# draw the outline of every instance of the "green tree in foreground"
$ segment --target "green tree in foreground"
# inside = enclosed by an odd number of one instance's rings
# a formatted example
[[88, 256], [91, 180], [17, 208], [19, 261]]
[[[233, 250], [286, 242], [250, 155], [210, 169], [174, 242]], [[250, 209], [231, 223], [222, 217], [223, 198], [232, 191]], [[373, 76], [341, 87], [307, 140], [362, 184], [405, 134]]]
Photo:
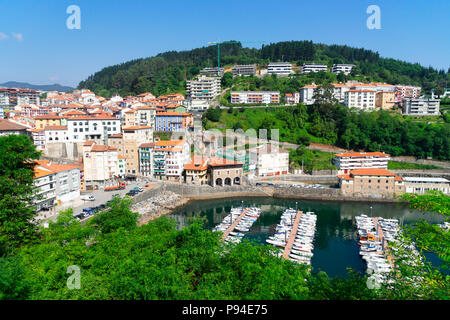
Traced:
[[30, 241], [36, 237], [36, 227], [33, 220], [35, 214], [33, 204], [33, 196], [34, 160], [39, 159], [40, 153], [36, 150], [32, 141], [26, 135], [11, 135], [0, 137], [0, 256], [4, 253], [13, 248]]

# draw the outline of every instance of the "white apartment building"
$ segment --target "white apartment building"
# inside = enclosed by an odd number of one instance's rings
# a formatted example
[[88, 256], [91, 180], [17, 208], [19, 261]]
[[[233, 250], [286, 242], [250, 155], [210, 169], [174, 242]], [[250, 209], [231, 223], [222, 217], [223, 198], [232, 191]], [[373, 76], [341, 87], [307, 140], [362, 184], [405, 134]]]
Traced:
[[295, 92], [293, 93], [286, 93], [285, 96], [285, 100], [286, 104], [298, 104], [300, 101], [300, 94], [299, 92]]
[[259, 176], [275, 176], [279, 175], [288, 174], [289, 170], [289, 151], [282, 149], [271, 144], [261, 145], [262, 146], [255, 147], [249, 150], [249, 165], [255, 165], [256, 170], [255, 174]]
[[338, 174], [346, 174], [355, 169], [387, 169], [388, 163], [390, 159], [390, 155], [383, 152], [363, 152], [359, 153], [346, 153], [336, 154], [332, 162], [336, 166], [338, 170]]
[[309, 105], [314, 103], [313, 95], [314, 95], [315, 90], [317, 87], [317, 85], [313, 84], [309, 85], [307, 85], [301, 88], [300, 91], [300, 102], [306, 105]]
[[334, 64], [331, 69], [331, 72], [336, 74], [341, 73], [343, 73], [347, 75], [351, 73], [352, 69], [356, 66], [353, 64]]
[[413, 86], [400, 85], [396, 85], [395, 88], [396, 99], [396, 103], [401, 104], [402, 104], [403, 100], [411, 98], [412, 99], [416, 99], [420, 97], [421, 89], [421, 87]]
[[276, 74], [278, 76], [287, 76], [290, 74], [294, 73], [292, 69], [292, 65], [290, 63], [284, 62], [271, 62], [268, 66], [267, 72], [269, 75], [274, 74]]
[[97, 189], [97, 188], [110, 186], [116, 183], [115, 179], [119, 174], [119, 168], [118, 153], [117, 149], [109, 146], [102, 145], [98, 145], [93, 141], [87, 141], [83, 146], [84, 181], [85, 186], [87, 190]]
[[200, 100], [209, 101], [215, 99], [220, 93], [220, 77], [209, 77], [202, 75], [196, 80], [191, 80], [187, 81], [187, 94], [191, 100]]
[[34, 170], [34, 180], [33, 184], [36, 189], [34, 198], [33, 203], [35, 205], [37, 212], [44, 208], [50, 208], [55, 205], [56, 197], [56, 173], [50, 169], [35, 167]]
[[68, 130], [67, 126], [46, 126], [44, 130], [45, 144], [46, 145], [53, 143], [65, 142], [69, 142], [69, 137]]
[[67, 118], [67, 126], [69, 138], [69, 141], [74, 142], [81, 142], [90, 140], [103, 141], [105, 137], [111, 135], [115, 134], [120, 133], [121, 129], [121, 123], [120, 119], [112, 117], [106, 116], [102, 116], [94, 117], [84, 116], [86, 117]]
[[423, 194], [430, 190], [441, 191], [445, 194], [450, 194], [450, 181], [444, 178], [426, 177], [401, 177], [405, 182], [405, 191], [408, 193], [414, 193]]
[[364, 110], [369, 110], [375, 108], [376, 96], [376, 90], [349, 90], [345, 92], [344, 105], [349, 108], [356, 108]]
[[327, 72], [328, 70], [328, 69], [327, 65], [321, 64], [303, 64], [301, 72], [304, 74], [312, 72], [318, 72], [322, 71]]
[[428, 98], [420, 97], [422, 98], [410, 99], [403, 99], [402, 108], [402, 114], [407, 115], [421, 116], [432, 115], [440, 115], [440, 99], [436, 99]]
[[190, 147], [187, 141], [183, 140], [169, 140], [167, 141], [160, 141], [156, 142], [153, 148], [153, 173], [156, 178], [175, 181], [182, 181], [182, 176], [185, 165], [191, 161], [190, 152]]
[[35, 146], [36, 146], [36, 149], [42, 151], [45, 149], [46, 141], [45, 133], [45, 129], [29, 129], [29, 132], [31, 132], [31, 137]]
[[234, 104], [263, 104], [280, 103], [280, 92], [276, 91], [277, 92], [265, 91], [232, 91], [230, 101]]

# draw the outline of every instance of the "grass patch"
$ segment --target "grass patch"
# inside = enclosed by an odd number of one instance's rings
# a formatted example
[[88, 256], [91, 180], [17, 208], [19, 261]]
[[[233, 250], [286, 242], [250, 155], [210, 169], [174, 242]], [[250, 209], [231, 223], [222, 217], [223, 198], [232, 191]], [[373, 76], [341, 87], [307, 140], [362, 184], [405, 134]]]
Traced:
[[392, 170], [411, 169], [427, 170], [436, 169], [440, 169], [442, 168], [434, 165], [428, 165], [416, 163], [404, 162], [393, 161], [389, 161], [388, 164], [388, 169]]

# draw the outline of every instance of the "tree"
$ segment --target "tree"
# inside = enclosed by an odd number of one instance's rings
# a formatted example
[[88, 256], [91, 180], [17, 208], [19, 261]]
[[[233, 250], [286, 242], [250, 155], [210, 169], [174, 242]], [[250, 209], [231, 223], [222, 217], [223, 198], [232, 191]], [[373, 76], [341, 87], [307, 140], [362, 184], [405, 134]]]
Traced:
[[35, 213], [33, 205], [33, 195], [34, 187], [33, 185], [35, 160], [39, 159], [40, 153], [36, 149], [33, 143], [27, 135], [9, 135], [0, 138], [0, 255], [12, 249], [35, 239], [37, 235], [37, 228], [34, 219]]
[[113, 232], [119, 230], [119, 229], [132, 230], [137, 227], [137, 219], [139, 214], [135, 212], [132, 212], [131, 207], [133, 201], [130, 197], [126, 197], [122, 199], [115, 197], [112, 201], [109, 206], [109, 210], [103, 211], [94, 217], [93, 223], [95, 223], [103, 234]]

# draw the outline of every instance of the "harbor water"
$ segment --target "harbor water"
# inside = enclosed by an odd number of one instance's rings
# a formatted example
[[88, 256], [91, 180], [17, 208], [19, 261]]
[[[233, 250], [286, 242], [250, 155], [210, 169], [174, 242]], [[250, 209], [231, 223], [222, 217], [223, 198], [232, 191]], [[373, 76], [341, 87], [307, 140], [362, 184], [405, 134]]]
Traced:
[[279, 223], [281, 215], [285, 209], [290, 208], [314, 212], [317, 216], [316, 230], [314, 242], [314, 255], [311, 262], [314, 272], [324, 271], [331, 277], [343, 277], [347, 275], [347, 267], [357, 271], [364, 272], [365, 266], [359, 255], [358, 236], [353, 217], [361, 213], [385, 218], [398, 219], [401, 224], [409, 224], [424, 219], [431, 223], [440, 223], [444, 220], [438, 215], [425, 214], [408, 208], [401, 204], [389, 203], [341, 202], [307, 200], [246, 197], [242, 198], [216, 199], [192, 201], [186, 205], [175, 210], [169, 217], [176, 219], [178, 228], [186, 226], [189, 220], [196, 216], [206, 217], [205, 227], [211, 230], [214, 226], [218, 225], [233, 207], [246, 206], [255, 206], [262, 210], [261, 216], [253, 225], [245, 237], [256, 242], [265, 243], [266, 238], [274, 234], [276, 225]]

